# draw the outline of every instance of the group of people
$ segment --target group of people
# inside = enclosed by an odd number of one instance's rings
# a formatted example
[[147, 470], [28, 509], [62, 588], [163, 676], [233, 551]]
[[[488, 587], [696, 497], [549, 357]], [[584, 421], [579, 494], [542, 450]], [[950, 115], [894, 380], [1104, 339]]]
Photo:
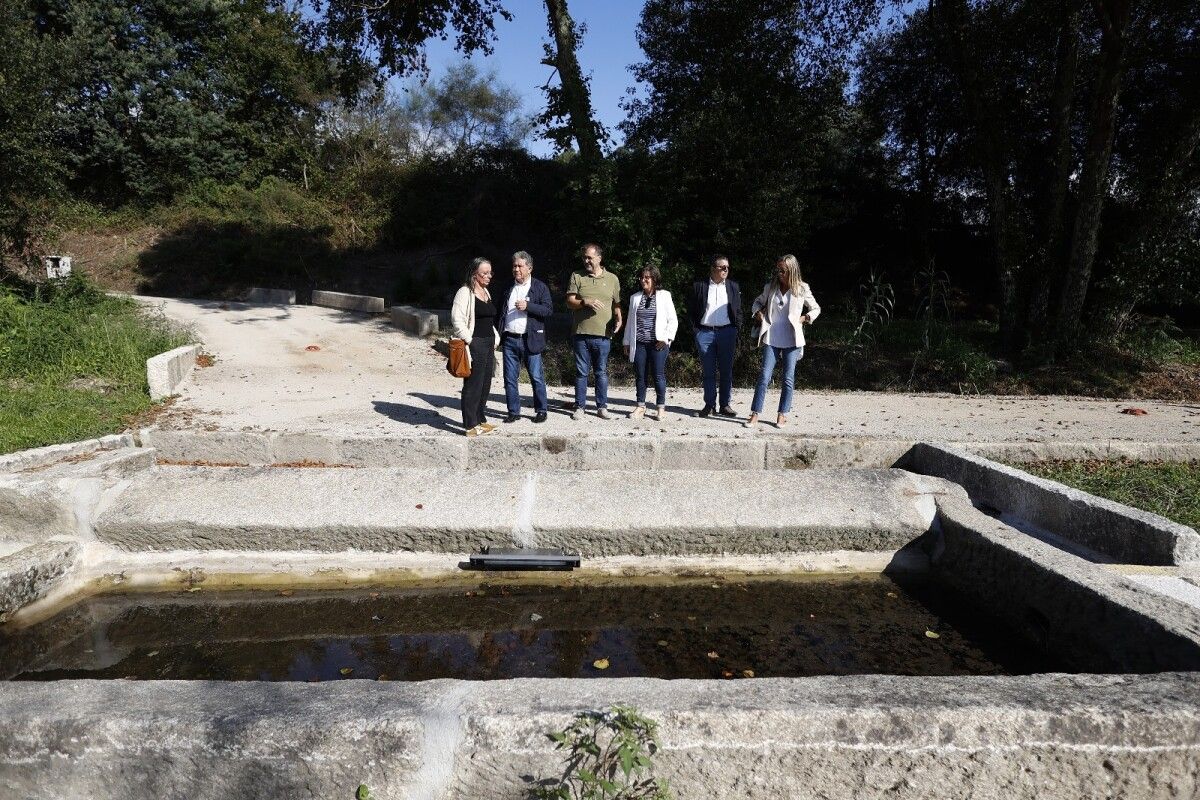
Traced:
[[[655, 391], [653, 418], [664, 421], [667, 390], [666, 363], [680, 324], [671, 293], [662, 287], [659, 269], [649, 265], [638, 272], [639, 289], [630, 296], [626, 314], [622, 309], [620, 280], [603, 266], [603, 250], [593, 242], [582, 247], [583, 270], [571, 273], [565, 304], [573, 312], [572, 339], [576, 369], [573, 420], [584, 418], [590, 375], [594, 375], [595, 416], [608, 420], [608, 361], [613, 336], [620, 335], [625, 356], [634, 364], [637, 404], [629, 416], [636, 419], [647, 416], [646, 400], [651, 380]], [[476, 436], [496, 429], [486, 418], [486, 407], [494, 372], [493, 350], [500, 349], [507, 410], [504, 423], [520, 420], [519, 372], [523, 365], [528, 372], [533, 392], [535, 424], [545, 422], [549, 412], [542, 357], [546, 344], [546, 322], [554, 310], [548, 285], [533, 277], [533, 258], [522, 250], [512, 255], [513, 283], [495, 303], [489, 288], [494, 275], [491, 263], [482, 257], [472, 260], [463, 286], [456, 293], [451, 311], [452, 335], [466, 342], [471, 372], [463, 381], [461, 408], [465, 435]], [[776, 260], [774, 274], [751, 304], [752, 335], [763, 350], [763, 361], [746, 426], [756, 428], [765, 403], [767, 389], [778, 364], [782, 371], [777, 425], [785, 426], [791, 406], [796, 365], [803, 355], [805, 343], [803, 326], [814, 321], [821, 311], [792, 254]], [[695, 282], [685, 301], [703, 370], [704, 400], [697, 416], [737, 417], [732, 407], [733, 364], [739, 330], [743, 327], [739, 285], [729, 278], [729, 258], [715, 255], [709, 262], [709, 277]]]

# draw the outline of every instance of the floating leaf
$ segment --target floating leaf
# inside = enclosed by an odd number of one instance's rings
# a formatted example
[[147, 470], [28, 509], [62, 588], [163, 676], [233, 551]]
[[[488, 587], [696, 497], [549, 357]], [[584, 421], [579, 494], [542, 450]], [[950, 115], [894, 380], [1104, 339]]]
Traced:
[[891, 598], [895, 598], [898, 597], [897, 593], [888, 591], [890, 592], [887, 592], [887, 597]]
[[543, 619], [543, 616], [537, 613], [531, 613], [530, 618], [531, 622], [537, 622]]
[[278, 596], [289, 597], [293, 596], [294, 591], [290, 589], [279, 590]]
[[599, 670], [604, 670], [608, 668], [610, 664], [609, 660], [605, 658], [601, 658], [594, 661], [592, 665], [595, 668]]
[[154, 650], [146, 654], [146, 657], [153, 657], [159, 654], [159, 650]]
[[712, 660], [720, 659], [720, 654], [716, 651], [710, 651], [707, 653], [707, 657]]
[[722, 677], [728, 679], [732, 678], [734, 674], [731, 670], [722, 670]]
[[930, 630], [925, 630], [925, 637], [932, 639], [936, 639], [940, 638], [940, 634]]
[[355, 795], [355, 800], [372, 800], [369, 788], [364, 784], [360, 784], [357, 788]]
[[353, 668], [349, 667], [342, 667], [339, 671], [342, 676], [347, 676], [353, 673]]
[[748, 678], [754, 678], [755, 674], [754, 670], [750, 669], [744, 669], [742, 672], [743, 677]]
[[196, 587], [191, 587], [186, 590], [187, 592], [192, 593], [201, 591], [201, 587], [195, 586]]
[[385, 682], [390, 681], [390, 676], [385, 673], [382, 673], [377, 676], [376, 680]]
[[665, 647], [669, 646], [669, 642], [666, 640], [657, 640], [657, 645], [661, 647]]

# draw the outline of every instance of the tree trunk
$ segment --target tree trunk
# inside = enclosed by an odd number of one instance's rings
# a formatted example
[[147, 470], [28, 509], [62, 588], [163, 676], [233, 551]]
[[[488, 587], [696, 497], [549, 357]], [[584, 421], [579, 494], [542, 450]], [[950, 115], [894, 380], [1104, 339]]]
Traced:
[[1108, 191], [1107, 180], [1115, 129], [1116, 113], [1124, 64], [1125, 33], [1130, 18], [1132, 0], [1093, 0], [1102, 31], [1099, 65], [1095, 88], [1091, 127], [1084, 153], [1079, 192], [1079, 207], [1076, 216], [1071, 248], [1062, 294], [1055, 344], [1061, 346], [1073, 340], [1079, 331], [1097, 249], [1101, 216]]
[[1073, 163], [1070, 126], [1078, 59], [1079, 37], [1079, 9], [1072, 3], [1066, 10], [1057, 45], [1055, 81], [1048, 114], [1050, 125], [1050, 185], [1045, 212], [1045, 254], [1041, 270], [1037, 270], [1029, 302], [1029, 331], [1040, 341], [1047, 332], [1050, 298], [1060, 282], [1064, 266], [1065, 205]]
[[582, 75], [576, 52], [578, 46], [574, 23], [568, 12], [567, 0], [545, 0], [550, 29], [555, 41], [554, 65], [557, 69], [561, 83], [563, 103], [572, 135], [577, 144], [579, 154], [587, 162], [593, 164], [600, 162], [602, 155], [596, 125], [593, 118], [589, 89]]
[[941, 18], [949, 37], [951, 62], [955, 68], [972, 128], [972, 144], [983, 176], [989, 215], [989, 230], [993, 245], [993, 262], [999, 289], [999, 320], [1001, 347], [1008, 353], [1016, 351], [1019, 318], [1017, 298], [1016, 262], [1012, 226], [1012, 201], [1008, 164], [1001, 138], [1004, 134], [996, 99], [984, 84], [977, 65], [966, 48], [968, 4], [963, 0], [935, 0], [930, 6]]

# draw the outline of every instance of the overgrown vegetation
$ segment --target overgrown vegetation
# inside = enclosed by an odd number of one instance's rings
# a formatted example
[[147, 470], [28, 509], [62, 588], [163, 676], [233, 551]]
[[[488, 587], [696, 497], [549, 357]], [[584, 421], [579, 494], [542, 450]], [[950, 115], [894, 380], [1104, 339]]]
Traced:
[[1063, 483], [1078, 489], [1155, 513], [1194, 528], [1200, 527], [1200, 462], [1180, 463], [1089, 460], [1085, 461], [1045, 461], [1013, 465], [1033, 474]]
[[671, 800], [667, 782], [654, 777], [652, 759], [660, 747], [656, 723], [629, 706], [614, 706], [608, 711], [582, 711], [564, 730], [548, 734], [558, 750], [566, 751], [562, 778], [546, 780], [531, 790], [530, 797], [536, 800]]
[[186, 343], [189, 337], [161, 320], [147, 315], [131, 300], [107, 296], [76, 277], [66, 282], [37, 287], [0, 285], [0, 452], [88, 438], [122, 429], [131, 416], [150, 409], [145, 363], [147, 358]]

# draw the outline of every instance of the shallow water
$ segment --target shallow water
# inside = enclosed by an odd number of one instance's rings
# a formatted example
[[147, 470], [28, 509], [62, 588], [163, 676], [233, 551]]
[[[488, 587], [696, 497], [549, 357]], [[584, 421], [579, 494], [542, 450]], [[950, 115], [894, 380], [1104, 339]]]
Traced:
[[988, 675], [1057, 671], [1062, 666], [1026, 646], [984, 613], [925, 581], [858, 575], [795, 579], [665, 579], [553, 584], [500, 580], [456, 587], [329, 591], [193, 593], [106, 595], [89, 599], [34, 627], [0, 637], [0, 676], [16, 679], [108, 678], [321, 681], [355, 678], [410, 680], [449, 678], [484, 680], [523, 677], [582, 677], [735, 678], [857, 674]]

